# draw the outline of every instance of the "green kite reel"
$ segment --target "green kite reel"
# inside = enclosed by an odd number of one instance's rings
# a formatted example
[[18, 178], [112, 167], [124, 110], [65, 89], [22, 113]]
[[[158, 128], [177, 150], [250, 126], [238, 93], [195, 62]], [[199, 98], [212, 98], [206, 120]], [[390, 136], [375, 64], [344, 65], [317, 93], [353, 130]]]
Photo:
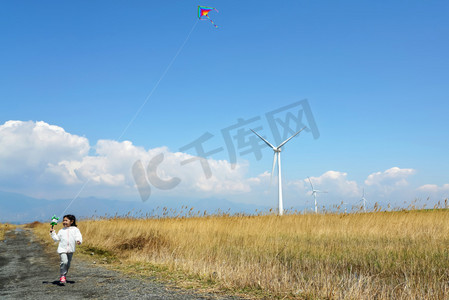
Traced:
[[57, 225], [59, 218], [55, 215], [51, 218], [51, 222], [50, 224], [52, 227], [53, 230], [53, 227]]

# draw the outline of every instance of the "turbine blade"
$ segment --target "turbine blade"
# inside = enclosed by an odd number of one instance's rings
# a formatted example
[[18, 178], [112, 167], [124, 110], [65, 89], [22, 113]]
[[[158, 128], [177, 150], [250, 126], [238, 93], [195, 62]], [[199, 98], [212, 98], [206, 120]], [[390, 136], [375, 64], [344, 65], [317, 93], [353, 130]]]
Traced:
[[312, 183], [310, 179], [310, 177], [308, 177], [308, 179], [310, 183], [312, 190], [313, 192], [314, 190]]
[[272, 168], [271, 177], [271, 181], [272, 179], [275, 168], [277, 157], [276, 152], [274, 152], [273, 164]]
[[297, 135], [307, 127], [305, 127], [303, 128], [297, 132], [289, 138], [280, 144], [277, 148], [278, 149], [280, 148], [290, 140]]
[[274, 150], [276, 150], [276, 148], [270, 143], [265, 139], [253, 130], [251, 128], [250, 130], [255, 134], [261, 139], [270, 147]]

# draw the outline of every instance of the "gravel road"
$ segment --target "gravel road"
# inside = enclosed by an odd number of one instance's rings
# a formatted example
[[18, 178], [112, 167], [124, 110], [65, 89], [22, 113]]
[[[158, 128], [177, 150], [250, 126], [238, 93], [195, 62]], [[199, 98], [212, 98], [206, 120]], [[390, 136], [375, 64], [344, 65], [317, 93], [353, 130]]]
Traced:
[[198, 294], [191, 291], [186, 291], [179, 289], [174, 290], [154, 281], [135, 279], [114, 271], [89, 263], [78, 258], [75, 253], [70, 270], [67, 277], [66, 285], [60, 285], [58, 280], [59, 272], [59, 257], [56, 253], [49, 253], [44, 250], [42, 245], [36, 240], [31, 231], [27, 230], [16, 229], [7, 233], [4, 241], [0, 241], [0, 299], [7, 299], [122, 299], [230, 299], [240, 299], [236, 297], [227, 297], [211, 294]]

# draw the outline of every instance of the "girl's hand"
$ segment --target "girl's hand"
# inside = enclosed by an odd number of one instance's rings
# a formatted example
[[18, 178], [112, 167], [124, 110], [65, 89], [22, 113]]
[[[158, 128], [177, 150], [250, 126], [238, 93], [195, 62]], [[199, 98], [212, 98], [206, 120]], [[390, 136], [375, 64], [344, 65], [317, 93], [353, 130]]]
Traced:
[[50, 233], [53, 233], [54, 231], [54, 229], [50, 229]]

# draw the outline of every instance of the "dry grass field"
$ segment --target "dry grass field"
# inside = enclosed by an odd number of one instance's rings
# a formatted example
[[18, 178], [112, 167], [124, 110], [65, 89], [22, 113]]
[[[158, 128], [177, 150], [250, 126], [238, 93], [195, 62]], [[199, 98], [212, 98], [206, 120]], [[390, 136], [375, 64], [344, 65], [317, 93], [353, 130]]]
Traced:
[[[341, 214], [291, 214], [280, 217], [272, 215], [250, 216], [230, 216], [224, 215], [184, 218], [186, 217], [151, 219], [115, 218], [96, 220], [85, 220], [78, 223], [85, 242], [80, 248], [101, 253], [108, 253], [120, 261], [122, 269], [130, 268], [143, 273], [159, 268], [172, 272], [185, 274], [213, 288], [246, 295], [252, 298], [337, 299], [440, 299], [449, 298], [449, 209], [381, 212]], [[36, 233], [49, 240], [47, 223], [35, 227]]]

